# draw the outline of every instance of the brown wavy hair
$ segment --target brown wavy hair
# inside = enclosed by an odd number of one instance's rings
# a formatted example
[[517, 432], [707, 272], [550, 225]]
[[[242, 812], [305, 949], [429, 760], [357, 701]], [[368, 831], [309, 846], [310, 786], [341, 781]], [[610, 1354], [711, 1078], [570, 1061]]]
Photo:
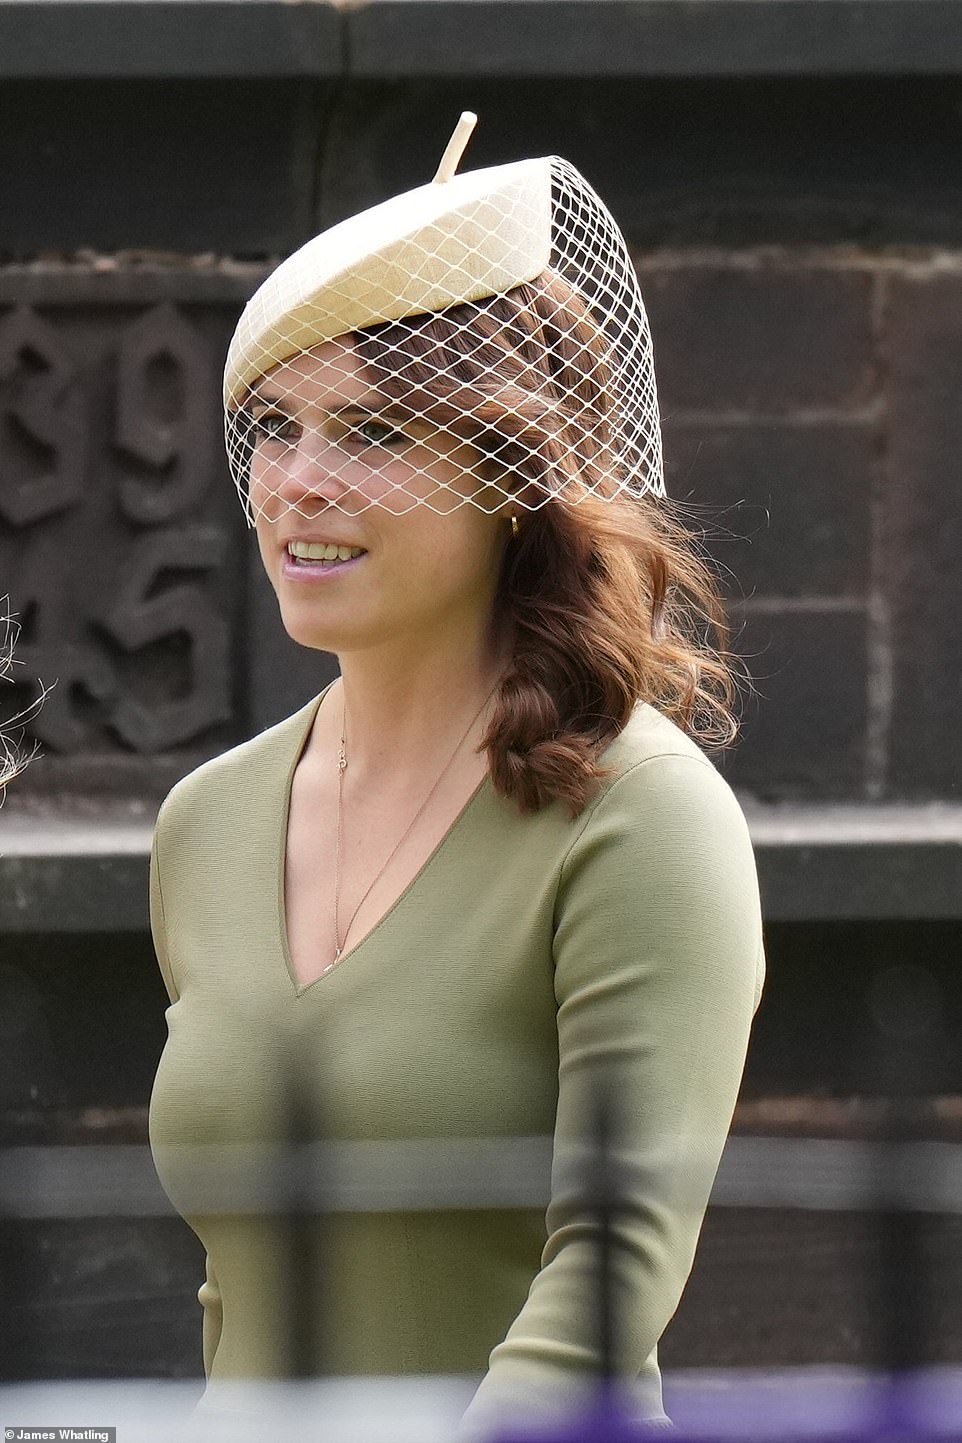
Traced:
[[465, 435], [485, 457], [480, 480], [536, 505], [502, 555], [492, 635], [507, 642], [511, 658], [484, 741], [495, 789], [530, 814], [558, 798], [577, 816], [613, 769], [600, 766], [599, 756], [625, 726], [638, 700], [648, 701], [707, 749], [731, 745], [739, 729], [734, 713], [737, 662], [728, 649], [730, 635], [720, 588], [696, 537], [670, 501], [624, 489], [611, 464], [611, 385], [604, 339], [579, 298], [556, 273], [548, 271], [506, 295], [355, 333], [355, 344], [382, 395]]

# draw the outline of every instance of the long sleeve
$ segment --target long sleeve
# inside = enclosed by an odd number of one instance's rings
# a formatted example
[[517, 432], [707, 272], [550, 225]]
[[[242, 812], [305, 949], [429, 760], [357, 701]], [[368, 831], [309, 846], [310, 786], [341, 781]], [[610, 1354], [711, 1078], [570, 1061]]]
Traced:
[[[624, 1379], [637, 1379], [647, 1365], [661, 1396], [654, 1350], [683, 1293], [740, 1085], [752, 1019], [761, 994], [764, 960], [757, 876], [747, 824], [732, 790], [708, 760], [686, 753], [655, 755], [633, 765], [594, 803], [562, 866], [555, 911], [554, 955], [559, 1057], [558, 1097], [546, 1244], [526, 1301], [503, 1339], [491, 1352], [488, 1370], [461, 1423], [460, 1438], [484, 1437], [504, 1414], [549, 1413], [572, 1399], [599, 1363], [595, 1291], [598, 1231], [576, 1178], [589, 1139], [595, 1087], [609, 1086], [617, 1106], [626, 1206], [613, 1225], [612, 1262], [620, 1350], [615, 1367]], [[657, 1401], [647, 1416], [664, 1418]]]
[[[179, 1000], [180, 993], [169, 954], [160, 867], [160, 835], [161, 825], [159, 817], [151, 845], [149, 872], [149, 911], [151, 934], [159, 968], [172, 1005]], [[203, 1309], [202, 1322], [202, 1352], [205, 1375], [209, 1380], [212, 1363], [222, 1329], [222, 1304], [220, 1291], [209, 1256], [205, 1252], [205, 1280], [198, 1289], [197, 1297]]]

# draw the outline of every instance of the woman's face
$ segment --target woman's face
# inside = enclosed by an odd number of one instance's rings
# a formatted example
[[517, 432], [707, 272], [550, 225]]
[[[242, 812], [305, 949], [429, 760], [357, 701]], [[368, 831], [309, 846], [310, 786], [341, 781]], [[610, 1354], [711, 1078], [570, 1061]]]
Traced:
[[[377, 646], [401, 638], [429, 643], [440, 627], [474, 623], [491, 615], [501, 554], [509, 531], [504, 520], [463, 499], [474, 495], [489, 509], [504, 498], [470, 474], [480, 459], [477, 452], [454, 434], [436, 431], [426, 421], [405, 419], [374, 391], [350, 338], [327, 342], [275, 367], [255, 385], [245, 407], [253, 419], [250, 494], [260, 552], [288, 633], [300, 644], [337, 653]], [[358, 558], [334, 563], [292, 555], [291, 546], [326, 543], [364, 550]]]

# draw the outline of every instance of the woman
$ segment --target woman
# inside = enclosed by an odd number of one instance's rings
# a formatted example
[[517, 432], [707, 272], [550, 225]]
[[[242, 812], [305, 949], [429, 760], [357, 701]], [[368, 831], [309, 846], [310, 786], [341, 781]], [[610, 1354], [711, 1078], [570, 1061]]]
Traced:
[[[704, 622], [725, 630], [714, 582], [664, 501], [650, 335], [624, 242], [604, 207], [572, 168], [554, 158], [454, 176], [462, 130], [433, 182], [326, 231], [276, 270], [246, 307], [227, 358], [225, 396], [231, 465], [288, 633], [302, 645], [337, 654], [341, 676], [290, 718], [182, 779], [160, 810], [151, 861], [151, 923], [167, 991], [169, 1035], [151, 1096], [150, 1135], [160, 1179], [207, 1249], [202, 1350], [208, 1382], [296, 1373], [484, 1375], [461, 1424], [461, 1437], [483, 1436], [501, 1416], [568, 1407], [599, 1362], [594, 1283], [598, 1227], [571, 1169], [584, 1154], [595, 1099], [603, 1087], [616, 1099], [627, 1192], [612, 1235], [612, 1277], [619, 1324], [616, 1361], [638, 1417], [666, 1425], [656, 1346], [681, 1297], [736, 1098], [765, 969], [758, 892], [749, 833], [736, 799], [702, 748], [732, 738], [732, 677], [724, 653], [707, 645]], [[300, 1080], [300, 1134], [340, 1142], [447, 1143], [553, 1136], [550, 1206], [335, 1212], [318, 1223], [319, 1264], [299, 1271], [316, 1334], [286, 1291], [292, 1255], [283, 1219], [195, 1201], [192, 1149], [271, 1146], [284, 1138], [290, 1075]]]

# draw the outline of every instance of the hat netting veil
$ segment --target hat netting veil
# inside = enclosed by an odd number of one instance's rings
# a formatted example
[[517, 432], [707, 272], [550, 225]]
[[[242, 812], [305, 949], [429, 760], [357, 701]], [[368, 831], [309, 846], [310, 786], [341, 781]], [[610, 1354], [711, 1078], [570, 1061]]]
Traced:
[[575, 504], [587, 496], [664, 495], [660, 421], [648, 319], [627, 245], [611, 213], [574, 166], [557, 156], [452, 174], [475, 117], [466, 115], [453, 138], [435, 180], [342, 222], [308, 242], [273, 271], [246, 304], [231, 342], [224, 377], [225, 435], [230, 470], [251, 526], [261, 514], [275, 521], [288, 511], [314, 517], [321, 484], [325, 504], [354, 516], [377, 504], [400, 514], [420, 504], [444, 514], [467, 502], [486, 512], [534, 510], [560, 494]]

